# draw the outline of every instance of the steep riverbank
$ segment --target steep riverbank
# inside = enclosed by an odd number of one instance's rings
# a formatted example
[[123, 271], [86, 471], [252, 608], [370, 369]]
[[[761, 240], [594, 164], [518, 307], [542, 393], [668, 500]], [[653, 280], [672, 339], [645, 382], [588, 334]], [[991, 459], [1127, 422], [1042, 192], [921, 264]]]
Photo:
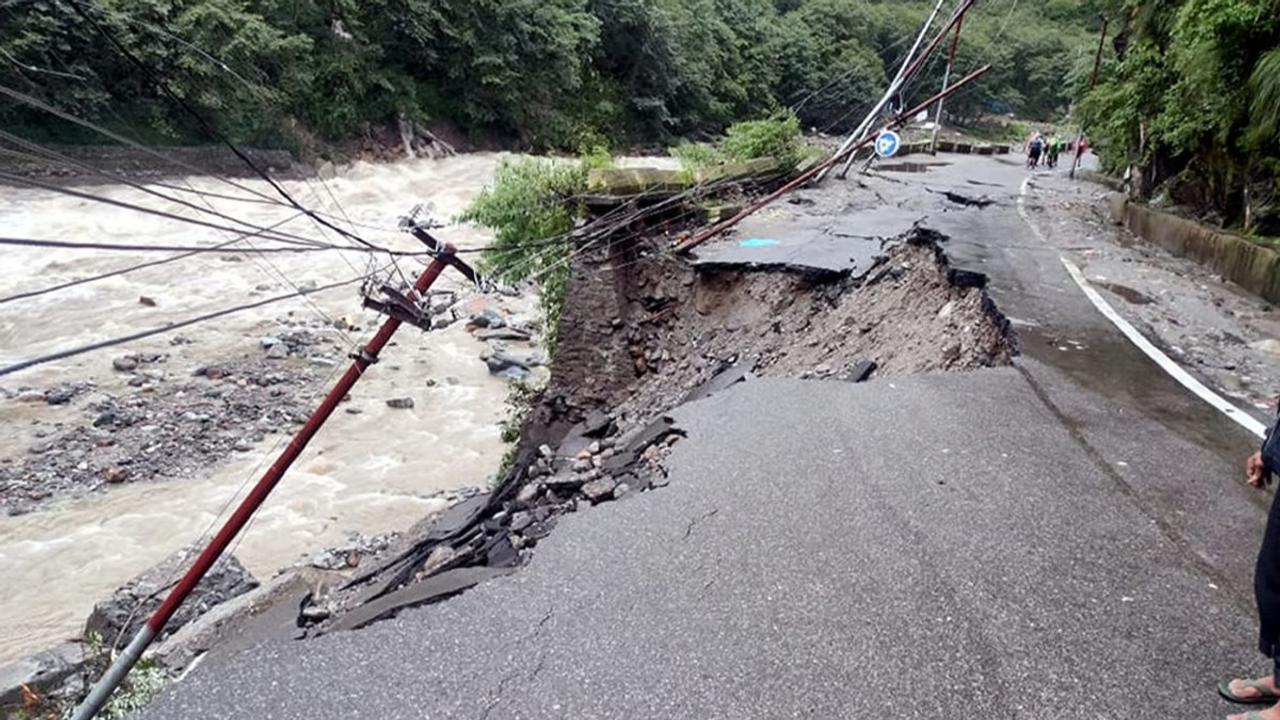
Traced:
[[[379, 316], [361, 309], [356, 284], [248, 311], [127, 345], [45, 364], [1, 378], [0, 474], [7, 478], [5, 508], [25, 512], [0, 518], [0, 559], [9, 580], [0, 591], [0, 660], [7, 660], [78, 634], [92, 604], [126, 580], [199, 537], [255, 474], [323, 391], [352, 343], [365, 340]], [[507, 383], [490, 375], [478, 356], [486, 348], [459, 324], [429, 334], [404, 330], [285, 481], [236, 548], [236, 554], [262, 579], [324, 547], [343, 544], [350, 532], [381, 533], [403, 528], [446, 503], [437, 493], [486, 483], [504, 452], [497, 423], [503, 417]], [[367, 258], [360, 252], [296, 254], [203, 254], [30, 298], [0, 303], [0, 365], [181, 320], [204, 312], [355, 277], [365, 271]], [[499, 155], [475, 154], [441, 160], [353, 166], [327, 181], [299, 180], [284, 182], [286, 190], [377, 244], [413, 251], [416, 243], [395, 229], [396, 218], [418, 202], [429, 203], [444, 220], [460, 212], [490, 179]], [[42, 190], [8, 187], [0, 197], [0, 222], [12, 236], [129, 243], [210, 244], [226, 242], [229, 235]], [[168, 254], [133, 255], [106, 251], [10, 249], [0, 274], [0, 296], [12, 296], [113, 271]], [[219, 211], [266, 226], [292, 215], [277, 205], [206, 197]], [[196, 212], [118, 184], [78, 189], [187, 216]], [[244, 196], [243, 192], [209, 176], [165, 180], [174, 186]], [[468, 226], [449, 226], [439, 235], [462, 248], [482, 245], [487, 234]], [[208, 417], [228, 402], [238, 402], [244, 414], [234, 423]], [[310, 341], [272, 352], [263, 340], [303, 337]], [[121, 478], [109, 469], [136, 454], [138, 471]], [[319, 237], [314, 225], [295, 219], [280, 228]], [[141, 471], [148, 456], [170, 465], [154, 475]], [[532, 312], [533, 298], [506, 300], [517, 313]], [[387, 399], [412, 398], [412, 409], [391, 408]], [[208, 458], [189, 451], [191, 441], [209, 445]], [[459, 291], [465, 286], [450, 276], [439, 287]], [[406, 274], [419, 267], [416, 260], [400, 261]], [[250, 188], [269, 191], [265, 184], [242, 180]]]

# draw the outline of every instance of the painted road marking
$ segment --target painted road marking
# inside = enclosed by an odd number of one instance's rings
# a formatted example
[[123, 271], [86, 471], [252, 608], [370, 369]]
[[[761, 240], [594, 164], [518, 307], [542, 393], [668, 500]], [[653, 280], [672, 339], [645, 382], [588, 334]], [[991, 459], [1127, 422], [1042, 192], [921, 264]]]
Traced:
[[[1100, 313], [1106, 318], [1139, 349], [1185, 388], [1258, 437], [1265, 437], [1266, 425], [1239, 408], [1203, 384], [1157, 347], [1112, 307], [1089, 283], [1079, 267], [1065, 255], [1060, 254], [1059, 259], [1073, 280]], [[1022, 183], [1016, 205], [1020, 216], [1041, 242], [1050, 245], [1046, 237], [1030, 217], [1025, 208], [1025, 204], [1031, 179], [1029, 175]]]

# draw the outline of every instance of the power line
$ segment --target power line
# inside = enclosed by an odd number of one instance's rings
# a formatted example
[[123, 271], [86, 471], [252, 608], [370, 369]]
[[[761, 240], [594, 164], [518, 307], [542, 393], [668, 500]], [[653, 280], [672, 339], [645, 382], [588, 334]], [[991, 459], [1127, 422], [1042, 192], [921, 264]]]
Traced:
[[[144, 28], [156, 34], [176, 42], [188, 49], [200, 55], [220, 69], [238, 80], [253, 92], [265, 97], [268, 93], [260, 86], [251, 83], [233, 70], [223, 61], [183, 38], [154, 25], [138, 19], [124, 12], [117, 11], [112, 14], [118, 19], [130, 24]], [[79, 0], [65, 0], [71, 4], [82, 5], [104, 14], [108, 13], [109, 9]]]
[[2, 55], [14, 65], [20, 69], [31, 72], [50, 75], [63, 78], [83, 81], [87, 78], [70, 73], [66, 73], [36, 66], [24, 63], [2, 48], [0, 48], [0, 55]]
[[[267, 276], [281, 281], [296, 291], [300, 289], [286, 273], [273, 263], [267, 255], [257, 245], [250, 241], [249, 236], [243, 234], [229, 240], [228, 245], [242, 240], [258, 257], [249, 257]], [[217, 211], [208, 197], [197, 192], [187, 179], [182, 181], [190, 192], [195, 193], [210, 214], [221, 217], [228, 217]], [[332, 318], [309, 297], [302, 296], [307, 305], [317, 314], [326, 325], [334, 325]], [[126, 180], [122, 181], [145, 192], [161, 196], [205, 213], [205, 211], [194, 205], [165, 195]], [[57, 157], [58, 153], [15, 137], [12, 139], [25, 147], [33, 147], [37, 150]], [[349, 346], [354, 346], [354, 341], [339, 327], [338, 332]], [[340, 252], [339, 255], [352, 271], [358, 274], [361, 272]], [[111, 111], [124, 126], [128, 124], [112, 107]], [[374, 261], [371, 257], [365, 273], [372, 271]], [[235, 218], [228, 218], [237, 223], [258, 227]], [[85, 165], [73, 160], [65, 158], [76, 164]], [[86, 166], [92, 171], [97, 171], [91, 166]], [[396, 262], [393, 257], [392, 263]]]
[[[81, 198], [208, 228], [236, 233], [244, 233], [243, 229], [208, 222], [97, 195], [34, 180], [21, 176], [0, 172], [0, 178]], [[375, 246], [364, 248], [337, 245], [303, 238], [287, 233], [282, 235], [266, 227], [253, 226], [257, 231], [246, 236], [251, 237], [270, 232], [266, 239], [294, 246], [299, 249], [338, 250], [385, 254], [389, 256], [417, 256], [430, 255], [430, 251], [401, 251]], [[139, 250], [158, 249], [172, 251], [201, 250], [198, 246], [141, 245], [105, 247], [100, 249], [122, 249]], [[272, 252], [282, 252], [286, 249], [271, 249]], [[74, 243], [66, 246], [73, 247], [85, 243]], [[306, 214], [304, 209], [298, 214]]]
[[[143, 252], [183, 252], [183, 257], [204, 253], [235, 253], [244, 254], [252, 252], [282, 253], [329, 252], [347, 249], [333, 246], [306, 246], [261, 248], [255, 250], [229, 249], [225, 246], [243, 239], [248, 235], [242, 235], [234, 240], [209, 246], [186, 245], [113, 243], [89, 241], [69, 241], [33, 238], [0, 237], [0, 245], [24, 247]], [[416, 254], [424, 255], [429, 254], [424, 252]], [[167, 260], [180, 259], [175, 257]]]
[[235, 306], [174, 322], [167, 325], [44, 355], [22, 361], [0, 368], [0, 377], [38, 365], [63, 359], [173, 331], [199, 323], [240, 312], [299, 297], [358, 283], [366, 280], [365, 276], [360, 276], [317, 287], [277, 296], [254, 302]]
[[163, 79], [156, 76], [151, 69], [124, 46], [115, 36], [104, 28], [79, 5], [73, 3], [72, 7], [133, 64], [141, 70], [156, 86], [162, 93], [196, 121], [203, 130], [230, 149], [236, 156], [276, 190], [279, 195], [299, 210], [305, 212], [317, 222], [330, 228], [342, 235], [370, 248], [377, 248], [358, 235], [346, 231], [317, 216], [299, 203], [278, 183], [259, 167], [233, 143], [169, 87]]
[[[112, 175], [91, 166], [25, 140], [0, 129], [0, 138], [30, 148], [34, 148], [52, 158], [81, 167], [94, 174], [105, 177], [142, 192], [182, 206], [260, 231], [266, 230], [262, 226], [219, 212], [206, 203], [206, 208], [199, 207], [192, 203], [152, 189], [129, 179]], [[275, 238], [289, 238], [308, 244], [315, 243], [313, 239], [292, 233], [274, 231], [270, 234]], [[44, 159], [34, 154], [0, 147], [0, 153], [39, 160]], [[25, 179], [17, 182], [62, 192], [61, 186]], [[107, 202], [98, 196], [90, 196], [86, 194], [81, 197], [98, 199], [99, 202]], [[8, 178], [20, 178], [24, 176], [7, 175]]]
[[[265, 102], [270, 102], [274, 100], [273, 96], [259, 84], [251, 82], [236, 72], [224, 61], [185, 39], [159, 27], [118, 11], [112, 13], [109, 9], [78, 0], [66, 1], [87, 7], [105, 15], [109, 13], [119, 20], [145, 29], [157, 35], [175, 42], [198, 55], [238, 81], [245, 87]], [[152, 182], [151, 184], [173, 190], [201, 194], [228, 200], [278, 205], [287, 205], [275, 199], [262, 199], [242, 197], [196, 190], [190, 187], [182, 188], [160, 182]], [[383, 231], [389, 228], [354, 222], [334, 195], [323, 177], [317, 177], [341, 213], [344, 221], [354, 229], [356, 226]], [[339, 219], [330, 213], [316, 212], [317, 215]], [[68, 72], [60, 74], [82, 80], [87, 80]]]
[[[250, 258], [267, 276], [280, 281], [297, 291], [298, 287], [287, 274], [271, 261], [266, 252], [250, 241], [249, 236], [242, 234], [219, 246], [224, 247], [242, 240], [257, 257]], [[158, 192], [123, 178], [113, 178], [149, 194], [155, 195], [191, 208], [199, 212], [204, 212], [252, 227], [260, 227], [219, 212], [213, 205], [208, 198], [195, 191], [188, 181], [183, 180], [189, 191], [195, 193], [207, 210], [185, 201]], [[10, 141], [56, 158], [60, 155], [54, 151], [29, 142], [15, 136], [9, 135]], [[331, 317], [310, 298], [304, 295], [303, 299], [326, 325], [334, 325]], [[91, 172], [100, 173], [97, 169], [69, 158], [62, 156], [64, 160], [88, 169]], [[338, 332], [349, 346], [354, 346], [354, 341], [339, 327]], [[339, 255], [354, 273], [360, 274], [359, 270], [347, 260], [345, 255]], [[371, 272], [373, 266], [371, 257], [371, 264], [365, 268], [365, 273]], [[124, 120], [112, 109], [112, 113], [124, 124]], [[295, 236], [311, 244], [310, 239]], [[146, 208], [137, 208], [141, 211], [147, 212]], [[342, 249], [334, 245], [333, 250]], [[269, 252], [277, 252], [273, 247]]]
[[[0, 85], [0, 94], [95, 132], [174, 166], [179, 167], [197, 175], [209, 174], [206, 170], [176, 158], [172, 158], [90, 121], [82, 119], [72, 114], [50, 105], [28, 94]], [[225, 183], [272, 203], [286, 207], [287, 205], [272, 197], [255, 189], [216, 174], [213, 176]]]
[[[0, 179], [44, 189], [83, 199], [132, 210], [177, 221], [218, 230], [225, 230], [238, 233], [243, 232], [242, 228], [231, 227], [180, 215], [98, 195], [56, 185], [9, 173], [0, 172]], [[323, 243], [293, 235], [273, 232], [271, 239], [287, 244], [306, 246], [321, 246]]]
[[[139, 270], [165, 264], [206, 252], [220, 250], [243, 239], [246, 234], [218, 244], [204, 248], [187, 251], [167, 258], [137, 264], [89, 277], [70, 281], [46, 287], [36, 290], [23, 292], [0, 298], [0, 304], [42, 295], [101, 280], [122, 275]], [[278, 226], [291, 221], [302, 215], [298, 213], [294, 216], [278, 222]]]
[[[21, 247], [58, 247], [75, 250], [124, 250], [136, 252], [185, 252], [189, 255], [197, 255], [203, 252], [237, 252], [241, 254], [251, 254], [251, 252], [330, 252], [346, 250], [354, 250], [358, 252], [372, 252], [372, 251], [334, 245], [299, 246], [287, 247], [262, 247], [252, 250], [226, 249], [230, 243], [245, 240], [252, 235], [245, 233], [235, 239], [215, 245], [142, 245], [142, 243], [77, 241], [67, 240], [46, 240], [30, 237], [0, 237], [0, 245], [9, 245]], [[404, 252], [404, 255], [430, 255], [429, 251]]]
[[990, 57], [992, 51], [999, 39], [1007, 29], [1019, 4], [1019, 0], [1012, 0], [1008, 12], [999, 28], [994, 36], [987, 42], [985, 54]]

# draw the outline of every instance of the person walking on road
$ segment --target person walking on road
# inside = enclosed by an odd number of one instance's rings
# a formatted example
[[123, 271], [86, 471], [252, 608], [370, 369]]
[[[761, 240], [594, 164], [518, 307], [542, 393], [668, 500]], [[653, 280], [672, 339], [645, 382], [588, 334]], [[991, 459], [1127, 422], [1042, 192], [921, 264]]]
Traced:
[[1073, 160], [1073, 166], [1072, 171], [1081, 165], [1082, 159], [1084, 155], [1088, 150], [1089, 146], [1088, 140], [1085, 136], [1081, 135], [1076, 143], [1074, 148], [1075, 154]]
[[1063, 141], [1060, 136], [1055, 133], [1048, 141], [1046, 150], [1047, 156], [1047, 166], [1051, 169], [1056, 168], [1060, 154], [1063, 148]]
[[[1241, 704], [1270, 705], [1267, 709], [1228, 716], [1228, 720], [1280, 720], [1280, 494], [1272, 503], [1255, 569], [1255, 597], [1260, 621], [1259, 650], [1272, 661], [1273, 671], [1268, 675], [1254, 679], [1234, 679], [1219, 683], [1218, 692], [1227, 700]], [[1261, 450], [1249, 457], [1246, 463], [1246, 480], [1255, 488], [1262, 489], [1269, 483], [1273, 474], [1280, 474], [1280, 435], [1274, 426], [1268, 433]]]
[[1030, 169], [1034, 169], [1038, 166], [1041, 155], [1044, 149], [1045, 143], [1043, 135], [1038, 131], [1033, 133], [1027, 144], [1027, 150], [1028, 154], [1027, 167]]

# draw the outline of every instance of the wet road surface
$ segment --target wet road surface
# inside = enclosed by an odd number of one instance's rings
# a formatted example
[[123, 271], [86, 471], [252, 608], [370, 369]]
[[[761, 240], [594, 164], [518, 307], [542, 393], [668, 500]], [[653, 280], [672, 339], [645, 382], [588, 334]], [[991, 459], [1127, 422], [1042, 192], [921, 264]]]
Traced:
[[[1182, 389], [1132, 346], [1081, 295], [1058, 259], [1077, 242], [1067, 232], [1037, 238], [1017, 212], [1016, 199], [1025, 174], [1016, 161], [948, 156], [943, 166], [806, 190], [802, 195], [855, 208], [875, 193], [953, 237], [946, 248], [957, 264], [989, 274], [992, 297], [1014, 323], [1024, 353], [1012, 368], [875, 380], [862, 385], [792, 380], [752, 380], [676, 411], [690, 438], [674, 448], [669, 487], [567, 517], [522, 570], [451, 600], [357, 631], [212, 657], [143, 713], [142, 717], [401, 718], [695, 718], [818, 717], [971, 718], [1180, 718], [1224, 716], [1230, 710], [1212, 690], [1219, 676], [1257, 671], [1250, 569], [1264, 520], [1264, 499], [1239, 482], [1240, 464], [1255, 442], [1245, 431]], [[983, 210], [960, 204], [940, 192], [947, 188], [996, 200]]]

